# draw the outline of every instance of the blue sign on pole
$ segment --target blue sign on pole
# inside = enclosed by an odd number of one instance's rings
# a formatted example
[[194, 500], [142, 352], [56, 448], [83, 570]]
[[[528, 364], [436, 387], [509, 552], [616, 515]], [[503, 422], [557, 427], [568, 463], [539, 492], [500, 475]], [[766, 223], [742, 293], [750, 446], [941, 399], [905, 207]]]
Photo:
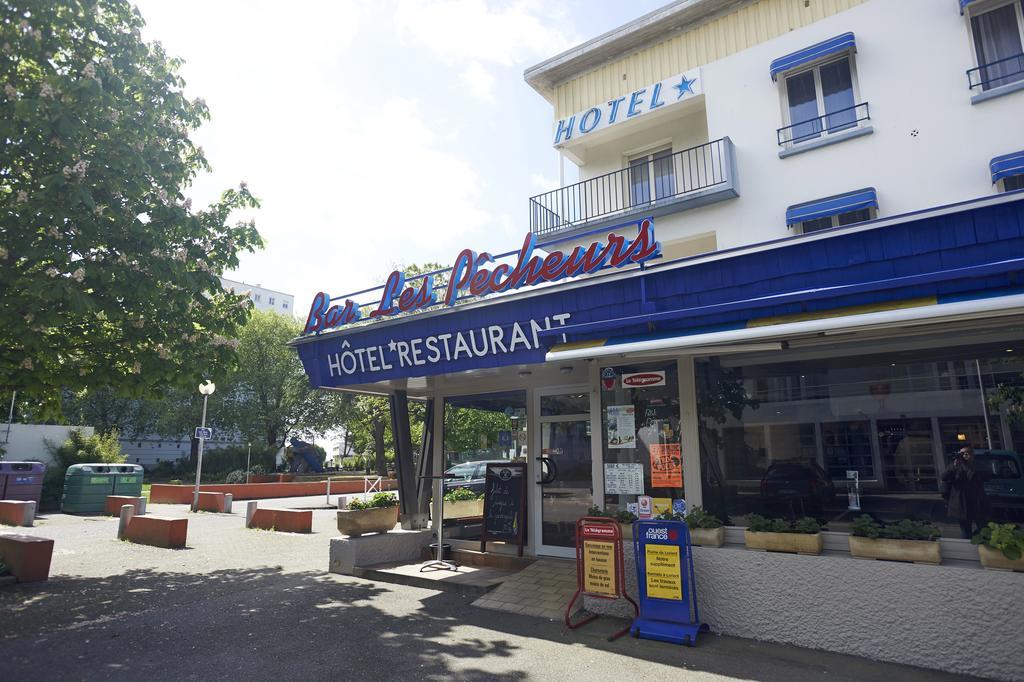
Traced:
[[695, 646], [698, 632], [704, 627], [699, 619], [689, 528], [684, 521], [638, 520], [633, 524], [635, 558], [638, 582], [640, 614], [634, 621], [630, 629], [632, 636]]
[[207, 440], [212, 438], [212, 428], [206, 427], [196, 427], [195, 432], [195, 438], [200, 439]]

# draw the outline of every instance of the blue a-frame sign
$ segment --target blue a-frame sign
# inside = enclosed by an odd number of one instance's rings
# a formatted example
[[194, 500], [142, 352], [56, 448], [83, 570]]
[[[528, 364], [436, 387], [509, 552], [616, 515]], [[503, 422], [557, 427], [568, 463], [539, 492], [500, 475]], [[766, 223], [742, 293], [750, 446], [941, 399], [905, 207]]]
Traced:
[[633, 636], [680, 644], [696, 645], [696, 636], [703, 626], [699, 619], [690, 534], [687, 524], [681, 521], [639, 520], [633, 525], [635, 559], [637, 571], [640, 613], [629, 630]]

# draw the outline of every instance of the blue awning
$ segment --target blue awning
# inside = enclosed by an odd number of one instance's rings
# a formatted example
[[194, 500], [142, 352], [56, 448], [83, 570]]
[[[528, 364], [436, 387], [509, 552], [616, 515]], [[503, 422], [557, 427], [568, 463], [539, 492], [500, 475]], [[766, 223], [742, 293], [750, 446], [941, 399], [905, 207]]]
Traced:
[[878, 208], [878, 204], [876, 190], [872, 187], [862, 189], [795, 205], [789, 207], [786, 214], [787, 226], [802, 222], [872, 207]]
[[996, 157], [990, 161], [990, 168], [993, 184], [1004, 178], [1019, 175], [1024, 175], [1024, 150]]
[[853, 32], [848, 32], [779, 58], [771, 62], [770, 71], [772, 79], [776, 80], [778, 73], [788, 71], [821, 58], [849, 50], [856, 51], [855, 38]]
[[962, 15], [969, 4], [970, 5], [978, 0], [959, 0], [960, 14]]

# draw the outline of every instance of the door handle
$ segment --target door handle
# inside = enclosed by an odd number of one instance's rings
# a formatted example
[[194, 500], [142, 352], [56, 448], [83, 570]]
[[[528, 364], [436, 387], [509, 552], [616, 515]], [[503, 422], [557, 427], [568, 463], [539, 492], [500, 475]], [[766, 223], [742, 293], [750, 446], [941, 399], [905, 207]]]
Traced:
[[556, 481], [558, 471], [557, 466], [554, 460], [548, 457], [536, 457], [537, 461], [540, 462], [541, 470], [540, 480], [536, 481], [538, 485], [546, 485]]

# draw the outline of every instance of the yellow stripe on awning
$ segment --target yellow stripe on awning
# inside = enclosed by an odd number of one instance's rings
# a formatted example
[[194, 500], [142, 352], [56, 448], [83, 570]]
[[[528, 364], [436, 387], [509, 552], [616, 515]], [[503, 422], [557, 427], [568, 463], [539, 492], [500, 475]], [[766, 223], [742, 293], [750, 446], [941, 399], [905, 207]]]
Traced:
[[559, 344], [552, 347], [549, 352], [556, 352], [574, 350], [581, 350], [590, 348], [601, 347], [606, 344], [608, 339], [604, 338], [605, 339], [595, 339]]
[[931, 296], [903, 300], [844, 307], [832, 309], [762, 318], [748, 321], [747, 328], [765, 327], [780, 324], [842, 317], [852, 315], [908, 309], [926, 306], [937, 305], [937, 297]]

